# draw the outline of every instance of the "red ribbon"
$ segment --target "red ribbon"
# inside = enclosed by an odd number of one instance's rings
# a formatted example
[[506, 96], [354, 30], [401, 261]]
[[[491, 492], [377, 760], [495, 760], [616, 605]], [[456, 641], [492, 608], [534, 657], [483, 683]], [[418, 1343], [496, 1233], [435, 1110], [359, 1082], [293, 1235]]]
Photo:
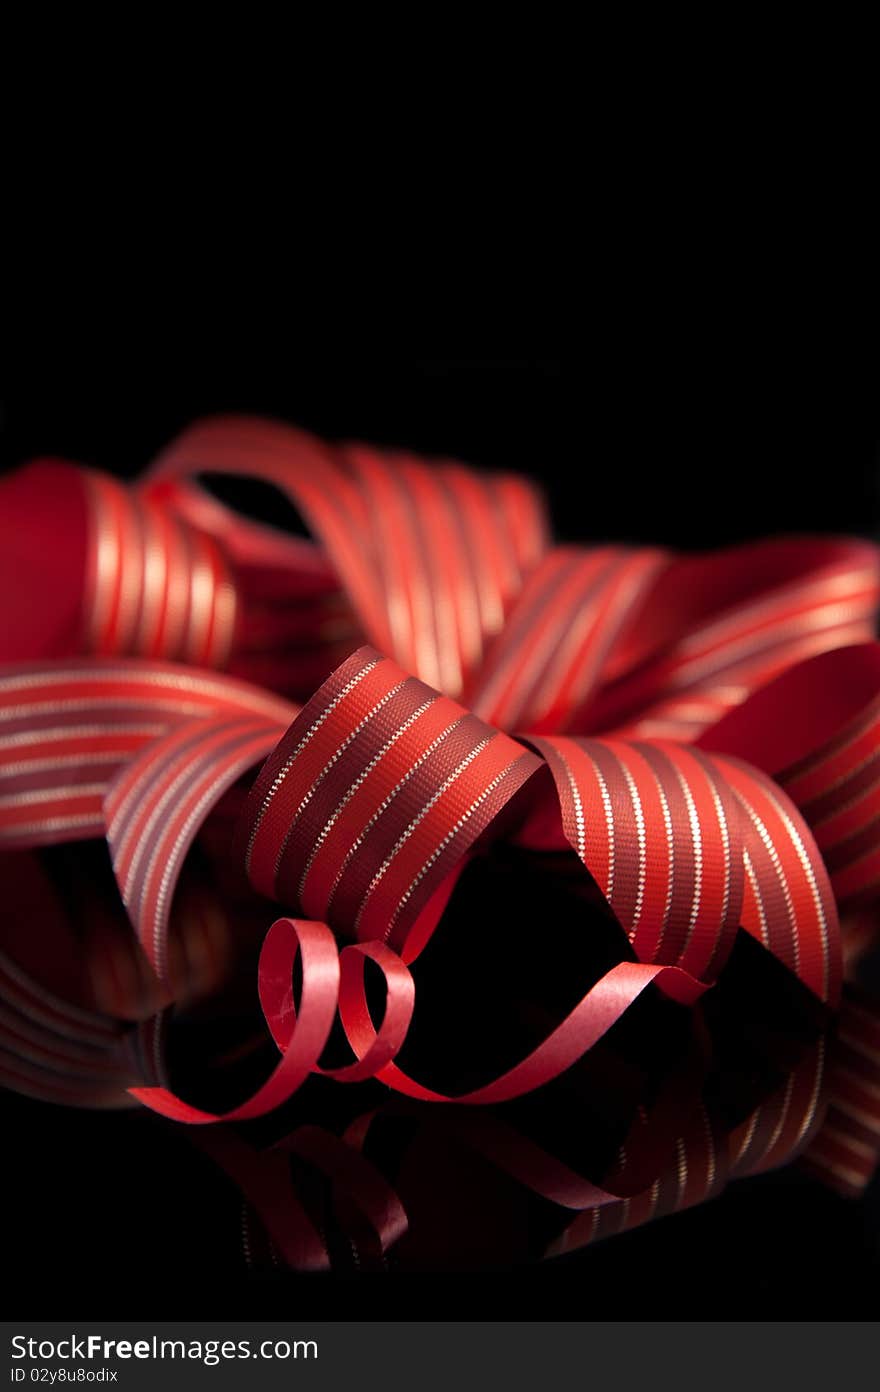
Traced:
[[[880, 646], [872, 642], [880, 593], [880, 554], [869, 542], [790, 538], [693, 558], [623, 547], [553, 547], [537, 490], [525, 481], [352, 445], [328, 446], [288, 427], [232, 418], [193, 426], [134, 488], [69, 464], [32, 464], [0, 485], [0, 584], [26, 598], [1, 619], [0, 844], [20, 850], [106, 836], [122, 901], [155, 978], [154, 1009], [183, 990], [172, 969], [180, 876], [195, 840], [220, 826], [230, 789], [260, 767], [234, 828], [233, 861], [255, 894], [284, 906], [263, 944], [257, 989], [280, 1060], [270, 1078], [223, 1118], [241, 1121], [274, 1110], [315, 1070], [344, 1083], [371, 1077], [420, 1102], [498, 1103], [547, 1084], [595, 1046], [649, 985], [688, 1006], [713, 989], [743, 928], [830, 1011], [840, 1010], [844, 949], [852, 963], [869, 939], [880, 888]], [[531, 852], [577, 853], [585, 893], [597, 885], [621, 928], [621, 958], [527, 1057], [491, 1082], [453, 1100], [406, 1075], [395, 1062], [417, 1006], [413, 970], [469, 860], [502, 841]], [[858, 1190], [874, 1167], [880, 1142], [880, 1077], [874, 1004], [847, 991], [827, 1077], [822, 1047], [805, 1050], [783, 1093], [768, 1100], [720, 1147], [701, 1122], [682, 1130], [683, 1162], [701, 1196], [725, 1176], [778, 1164], [811, 1142], [807, 1163], [844, 1189]], [[46, 993], [19, 960], [5, 959], [0, 1074], [9, 1085], [90, 1103], [113, 1096], [143, 1062], [113, 1020], [146, 1013], [118, 983], [116, 1011], [89, 1010]], [[252, 477], [277, 490], [305, 519], [310, 540], [243, 517], [206, 489], [204, 474]], [[131, 1095], [178, 1121], [219, 1121], [162, 1087], [131, 1087]], [[368, 1007], [363, 967], [369, 958], [385, 979], [385, 1014], [377, 1026]], [[320, 1061], [337, 1014], [354, 1059], [326, 1069]], [[121, 972], [120, 944], [106, 934], [93, 951]], [[658, 1211], [656, 1191], [629, 1196], [630, 1211]], [[625, 1188], [595, 1187], [596, 1205], [614, 1208]], [[552, 946], [552, 924], [535, 929], [534, 952]], [[300, 956], [303, 993], [295, 1007], [291, 980]]]

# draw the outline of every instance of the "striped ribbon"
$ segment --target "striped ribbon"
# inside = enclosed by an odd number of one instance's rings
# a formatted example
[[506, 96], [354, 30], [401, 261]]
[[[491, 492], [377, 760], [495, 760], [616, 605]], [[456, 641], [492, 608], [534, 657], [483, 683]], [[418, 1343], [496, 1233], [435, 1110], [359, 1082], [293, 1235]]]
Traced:
[[[279, 1106], [316, 1070], [345, 1083], [374, 1078], [414, 1101], [476, 1105], [508, 1101], [558, 1078], [596, 1046], [648, 988], [693, 1007], [721, 978], [742, 929], [839, 1023], [829, 1042], [803, 1047], [782, 1086], [721, 1142], [703, 1113], [678, 1122], [672, 1162], [655, 1138], [669, 1127], [665, 1095], [634, 1127], [614, 1179], [580, 1189], [574, 1243], [705, 1197], [728, 1179], [806, 1153], [805, 1164], [849, 1192], [862, 1187], [877, 1161], [880, 1090], [875, 1005], [842, 989], [842, 968], [869, 944], [880, 888], [880, 646], [872, 641], [880, 591], [878, 550], [856, 540], [790, 539], [689, 558], [625, 547], [573, 548], [552, 545], [539, 492], [525, 481], [359, 445], [326, 445], [290, 427], [233, 417], [194, 425], [132, 489], [94, 471], [49, 461], [29, 466], [0, 485], [0, 579], [8, 595], [29, 578], [29, 599], [0, 622], [0, 846], [19, 855], [103, 837], [138, 952], [124, 961], [109, 929], [92, 947], [112, 981], [75, 1006], [53, 997], [23, 953], [1, 960], [0, 1069], [8, 1085], [93, 1104], [121, 1089], [168, 1117], [200, 1124], [257, 1117]], [[440, 923], [467, 863], [503, 843], [534, 853], [577, 854], [579, 894], [600, 892], [620, 930], [620, 959], [528, 1055], [489, 1083], [453, 1097], [426, 1086], [396, 1064], [414, 1013], [418, 957]], [[242, 778], [259, 769], [233, 832], [231, 862], [253, 899], [282, 906], [260, 955], [258, 995], [281, 1061], [255, 1094], [222, 1115], [193, 1106], [168, 1088], [154, 1023], [134, 1038], [118, 1022], [145, 1018], [186, 990], [174, 968], [175, 917], [187, 895], [182, 873], [196, 839], [208, 833]], [[210, 492], [205, 476], [257, 479], [303, 518], [306, 537], [242, 516]], [[325, 1046], [338, 1017], [353, 1054], [347, 1065], [321, 1067]], [[385, 1013], [377, 1025], [366, 998], [367, 960], [385, 981]], [[539, 924], [533, 951], [547, 952], [553, 925]], [[206, 897], [198, 897], [188, 919], [206, 922]], [[303, 987], [296, 1003], [291, 981], [299, 957]]]

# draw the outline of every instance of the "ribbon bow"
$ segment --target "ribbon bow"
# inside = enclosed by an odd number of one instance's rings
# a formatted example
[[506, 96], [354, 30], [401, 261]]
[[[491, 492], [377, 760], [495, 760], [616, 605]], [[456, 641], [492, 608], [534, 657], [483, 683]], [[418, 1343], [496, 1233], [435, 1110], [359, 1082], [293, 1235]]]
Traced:
[[[743, 932], [807, 992], [824, 1024], [836, 1020], [829, 1057], [820, 1036], [799, 1049], [785, 1086], [729, 1127], [661, 1090], [651, 1113], [634, 1119], [616, 1174], [582, 1194], [587, 1212], [625, 1201], [636, 1216], [656, 1211], [659, 1156], [671, 1142], [702, 1198], [730, 1176], [776, 1165], [797, 1153], [830, 1184], [857, 1193], [872, 1174], [880, 1144], [879, 1016], [871, 997], [845, 983], [872, 942], [880, 885], [880, 649], [873, 640], [880, 589], [880, 552], [856, 539], [785, 538], [692, 558], [630, 547], [575, 548], [551, 543], [539, 491], [525, 480], [353, 445], [328, 446], [286, 426], [230, 418], [193, 426], [130, 488], [97, 472], [49, 461], [28, 466], [0, 485], [0, 585], [23, 596], [0, 619], [0, 844], [16, 852], [105, 838], [121, 900], [151, 970], [138, 963], [138, 1003], [119, 980], [101, 1010], [34, 982], [25, 947], [0, 958], [7, 1001], [1, 1021], [4, 1082], [65, 1100], [106, 1101], [145, 1070], [161, 1083], [162, 1067], [143, 1057], [153, 1021], [134, 1037], [120, 1022], [151, 1014], [187, 989], [174, 959], [187, 860], [197, 841], [224, 845], [215, 876], [256, 913], [262, 899], [283, 906], [261, 947], [259, 999], [281, 1059], [248, 1100], [220, 1114], [191, 1105], [167, 1086], [130, 1086], [131, 1096], [180, 1121], [248, 1120], [278, 1107], [315, 1071], [346, 1083], [372, 1078], [421, 1103], [496, 1104], [557, 1080], [607, 1036], [649, 986], [689, 1008], [715, 989]], [[598, 972], [575, 1004], [519, 1062], [480, 1086], [453, 1096], [424, 1084], [397, 1063], [417, 1009], [419, 958], [453, 905], [468, 866], [503, 847], [539, 860], [586, 906], [600, 898], [618, 933], [618, 960]], [[224, 503], [229, 478], [259, 486], [279, 526]], [[320, 1063], [337, 1018], [354, 1057], [334, 1068]], [[377, 1025], [367, 986], [368, 962], [385, 983], [384, 1015]], [[121, 974], [121, 941], [107, 932], [93, 950]], [[531, 951], [553, 953], [553, 924], [535, 924]], [[303, 984], [296, 1002], [292, 976], [299, 957]]]

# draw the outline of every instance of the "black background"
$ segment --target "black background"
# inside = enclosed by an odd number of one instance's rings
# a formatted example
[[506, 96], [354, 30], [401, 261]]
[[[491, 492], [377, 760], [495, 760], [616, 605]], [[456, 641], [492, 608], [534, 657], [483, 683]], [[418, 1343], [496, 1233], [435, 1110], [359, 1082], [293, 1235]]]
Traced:
[[[683, 348], [663, 342], [596, 350], [589, 359], [391, 359], [363, 355], [321, 360], [279, 356], [260, 362], [245, 344], [218, 368], [198, 359], [170, 373], [160, 354], [136, 366], [122, 353], [91, 361], [73, 346], [10, 369], [0, 400], [0, 461], [5, 469], [36, 455], [56, 454], [128, 476], [141, 470], [164, 442], [195, 416], [216, 411], [250, 411], [286, 418], [330, 437], [358, 437], [530, 473], [546, 487], [559, 537], [663, 542], [691, 550], [793, 529], [880, 534], [880, 406], [871, 363], [842, 355], [835, 342], [804, 343], [794, 331], [768, 335], [757, 326], [734, 344], [696, 339]], [[880, 1271], [880, 1187], [858, 1204], [844, 1202], [791, 1171], [741, 1183], [713, 1203], [540, 1268], [475, 1277], [438, 1276], [244, 1283], [234, 1204], [224, 1181], [168, 1129], [145, 1115], [86, 1117], [10, 1097], [5, 1104], [5, 1256], [8, 1314], [23, 1317], [147, 1317], [228, 1316], [638, 1318], [848, 1318], [876, 1314]]]

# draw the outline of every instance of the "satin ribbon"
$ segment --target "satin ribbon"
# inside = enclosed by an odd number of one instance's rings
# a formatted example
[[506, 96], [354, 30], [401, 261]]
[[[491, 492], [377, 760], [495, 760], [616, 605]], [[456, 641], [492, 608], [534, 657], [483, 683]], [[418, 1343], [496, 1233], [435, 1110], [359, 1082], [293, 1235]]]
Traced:
[[[317, 1069], [337, 1011], [355, 1059], [329, 1074], [349, 1083], [371, 1076], [422, 1102], [494, 1103], [547, 1084], [602, 1039], [649, 985], [690, 1006], [717, 981], [742, 927], [832, 1012], [839, 1007], [842, 962], [838, 906], [845, 925], [875, 907], [880, 879], [877, 756], [880, 662], [872, 637], [880, 588], [877, 548], [852, 540], [792, 539], [691, 558], [610, 546], [589, 551], [550, 545], [541, 499], [530, 483], [352, 445], [327, 446], [287, 427], [231, 418], [192, 427], [133, 489], [62, 463], [34, 465], [4, 483], [4, 584], [28, 572], [35, 581], [29, 604], [5, 617], [0, 654], [20, 663], [0, 676], [0, 842], [18, 849], [106, 836], [122, 900], [157, 980], [169, 988], [169, 929], [176, 886], [189, 849], [229, 789], [262, 763], [236, 831], [234, 853], [254, 892], [287, 909], [267, 935], [259, 970], [259, 999], [282, 1058], [269, 1080], [224, 1118], [242, 1120], [273, 1110]], [[403, 1073], [395, 1063], [415, 1007], [412, 966], [437, 926], [467, 860], [504, 840], [531, 851], [572, 850], [621, 926], [621, 959], [527, 1058], [488, 1085], [452, 1100]], [[779, 1162], [807, 1144], [826, 1105], [822, 1050], [814, 1050], [787, 1092], [759, 1108], [740, 1135], [733, 1170]], [[205, 490], [204, 474], [254, 477], [278, 490], [304, 517], [312, 539], [294, 538], [238, 515]], [[845, 1078], [846, 1043], [830, 1070], [840, 1089], [822, 1144], [834, 1160], [844, 1115], [855, 1124], [849, 1139], [876, 1154], [876, 1095]], [[206, 1124], [220, 1118], [153, 1086], [131, 1094], [175, 1119]], [[368, 957], [386, 980], [385, 1016], [377, 1028], [367, 1007], [363, 970]], [[302, 709], [236, 678], [250, 676], [300, 698], [334, 667]], [[855, 1011], [858, 1062], [874, 1066], [873, 1035]], [[294, 1008], [291, 971], [302, 956], [303, 996]], [[230, 669], [227, 677], [173, 664], [167, 658]], [[33, 535], [45, 535], [47, 563], [34, 565]], [[335, 666], [361, 635], [372, 640]]]
[[[635, 735], [691, 740], [769, 679], [811, 654], [873, 638], [880, 582], [877, 548], [852, 538], [797, 538], [751, 544], [704, 556], [681, 557], [653, 548], [602, 547], [589, 550], [552, 545], [540, 492], [526, 480], [359, 445], [329, 445], [289, 426], [232, 416], [198, 423], [170, 445], [143, 479], [129, 490], [107, 476], [57, 461], [36, 461], [0, 483], [0, 585], [6, 594], [27, 586], [28, 603], [0, 614], [0, 652], [8, 660], [80, 655], [130, 655], [214, 665], [302, 700], [364, 639], [495, 726], [538, 733], [595, 733], [613, 728]], [[303, 537], [245, 517], [210, 493], [204, 480], [255, 481], [303, 519]], [[46, 541], [36, 554], [32, 537]]]

